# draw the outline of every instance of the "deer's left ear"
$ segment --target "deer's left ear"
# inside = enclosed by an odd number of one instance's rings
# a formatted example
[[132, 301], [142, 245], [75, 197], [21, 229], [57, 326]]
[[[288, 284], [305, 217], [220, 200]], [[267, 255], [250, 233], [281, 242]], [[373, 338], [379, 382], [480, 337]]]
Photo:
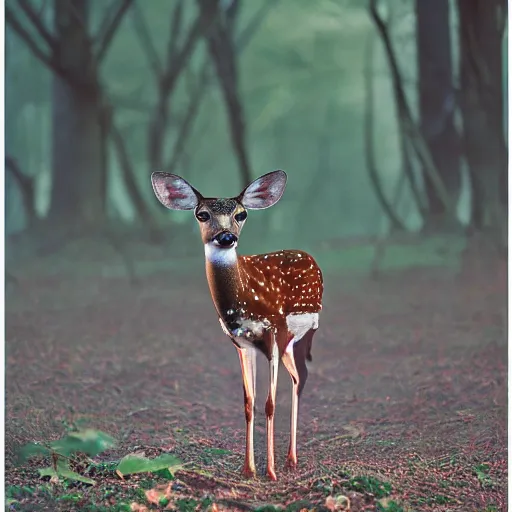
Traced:
[[284, 191], [286, 185], [287, 177], [286, 173], [280, 169], [266, 174], [258, 178], [248, 185], [240, 195], [239, 200], [246, 209], [264, 209], [272, 206], [279, 201]]
[[188, 182], [179, 176], [173, 174], [162, 172], [153, 172], [151, 176], [152, 183], [155, 194], [161, 203], [166, 207], [173, 210], [190, 210], [194, 209], [202, 198], [198, 191], [193, 188]]

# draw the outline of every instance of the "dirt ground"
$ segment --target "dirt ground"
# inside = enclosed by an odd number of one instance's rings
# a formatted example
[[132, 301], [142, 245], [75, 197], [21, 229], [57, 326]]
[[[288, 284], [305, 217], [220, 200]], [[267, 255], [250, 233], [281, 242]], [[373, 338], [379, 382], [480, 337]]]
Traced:
[[[245, 443], [242, 384], [236, 351], [219, 327], [206, 286], [201, 262], [191, 275], [168, 270], [142, 278], [134, 288], [124, 277], [77, 276], [17, 271], [8, 288], [6, 307], [6, 479], [8, 510], [130, 510], [159, 509], [145, 500], [144, 490], [167, 484], [164, 477], [147, 475], [120, 480], [111, 465], [129, 452], [144, 452], [148, 457], [169, 452], [177, 455], [185, 465], [166, 488], [174, 510], [276, 510], [270, 504], [293, 510], [335, 510], [329, 498], [343, 495], [350, 500], [350, 510], [507, 511], [507, 283], [505, 263], [484, 265], [459, 273], [442, 269], [410, 270], [383, 275], [379, 280], [325, 274], [324, 310], [313, 347], [313, 360], [301, 406], [298, 439], [299, 469], [294, 475], [283, 471], [288, 441], [291, 385], [284, 367], [280, 369], [276, 418], [276, 452], [278, 483], [265, 479], [264, 403], [268, 373], [265, 358], [259, 358], [256, 434], [257, 479], [250, 481], [239, 477]], [[85, 425], [107, 432], [119, 440], [116, 449], [102, 453], [86, 471], [99, 482], [95, 487], [41, 479], [37, 471], [45, 462], [36, 459], [21, 466], [15, 464], [17, 449], [26, 442], [58, 439], [73, 425]], [[338, 510], [348, 510], [346, 502], [339, 498]]]

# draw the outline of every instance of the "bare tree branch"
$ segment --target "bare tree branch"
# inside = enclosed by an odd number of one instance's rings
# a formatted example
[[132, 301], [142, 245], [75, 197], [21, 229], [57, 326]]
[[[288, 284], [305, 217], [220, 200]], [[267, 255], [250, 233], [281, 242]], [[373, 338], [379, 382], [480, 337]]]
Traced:
[[110, 45], [119, 25], [128, 9], [132, 4], [133, 0], [119, 0], [117, 9], [110, 23], [105, 27], [103, 32], [100, 37], [98, 53], [97, 54], [97, 62], [101, 63]]
[[170, 62], [175, 56], [176, 52], [177, 44], [181, 30], [183, 13], [183, 0], [178, 0], [174, 9], [173, 14], [171, 18], [170, 35], [167, 50], [167, 61]]
[[382, 208], [391, 223], [391, 230], [400, 230], [405, 231], [405, 226], [394, 210], [392, 204], [387, 199], [383, 190], [376, 164], [374, 149], [373, 131], [374, 127], [373, 116], [374, 107], [373, 102], [373, 77], [372, 73], [373, 55], [373, 38], [370, 34], [367, 44], [367, 50], [365, 72], [365, 113], [364, 117], [365, 123], [365, 153], [368, 173], [373, 186], [373, 189]]
[[370, 0], [369, 8], [371, 16], [375, 24], [383, 42], [390, 67], [392, 77], [393, 87], [398, 104], [401, 122], [403, 131], [407, 135], [412, 146], [423, 165], [428, 177], [432, 184], [448, 215], [455, 217], [455, 205], [451, 199], [435, 165], [431, 152], [423, 137], [415, 123], [406, 98], [396, 57], [391, 41], [386, 24], [379, 14], [376, 3], [377, 0]]
[[116, 12], [118, 12], [119, 6], [112, 2], [111, 2], [106, 11], [101, 21], [98, 29], [96, 35], [92, 37], [94, 44], [98, 44], [104, 37], [113, 18]]
[[193, 123], [197, 115], [205, 92], [207, 88], [208, 66], [208, 60], [203, 65], [200, 75], [195, 88], [189, 100], [184, 118], [180, 126], [180, 130], [172, 150], [169, 163], [165, 167], [164, 171], [171, 173], [174, 171], [185, 150], [186, 143], [189, 134], [193, 126]]
[[142, 49], [145, 51], [151, 68], [158, 79], [161, 76], [162, 70], [162, 65], [153, 41], [144, 16], [138, 3], [139, 2], [135, 2], [132, 12], [132, 19], [135, 31], [139, 37]]
[[[186, 149], [189, 134], [192, 130], [193, 124], [198, 115], [202, 100], [207, 89], [213, 82], [213, 76], [208, 62], [205, 62], [201, 71], [197, 85], [192, 94], [188, 104], [186, 114], [171, 154], [170, 161], [165, 167], [165, 172], [173, 172], [176, 168]], [[235, 44], [235, 51], [238, 56], [246, 49], [271, 7], [276, 6], [277, 0], [268, 0], [265, 4], [253, 17], [242, 31]]]
[[110, 135], [117, 153], [121, 171], [130, 197], [140, 218], [145, 222], [149, 224], [152, 222], [151, 218], [151, 214], [142, 196], [135, 180], [135, 175], [124, 139], [121, 133], [112, 120], [110, 127]]
[[254, 35], [258, 30], [271, 9], [276, 5], [278, 0], [266, 0], [262, 6], [249, 22], [240, 35], [237, 39], [235, 46], [237, 49], [247, 46]]
[[184, 42], [179, 51], [174, 52], [174, 57], [168, 60], [159, 82], [158, 101], [155, 107], [148, 132], [148, 137], [149, 159], [151, 168], [156, 169], [162, 167], [162, 162], [163, 144], [169, 116], [169, 100], [177, 84], [179, 77], [196, 46], [201, 36], [207, 33], [217, 16], [217, 8], [218, 0], [204, 0], [201, 9], [187, 35]]
[[187, 36], [180, 51], [175, 53], [172, 60], [168, 64], [167, 68], [162, 78], [162, 88], [166, 91], [172, 90], [183, 68], [195, 47], [200, 37], [204, 35], [209, 28], [211, 27], [217, 16], [217, 8], [218, 0], [203, 0], [203, 6]]
[[71, 81], [69, 76], [54, 58], [46, 54], [38, 45], [34, 40], [28, 30], [25, 29], [13, 13], [9, 6], [5, 5], [5, 18], [7, 23], [13, 30], [26, 44], [34, 56], [48, 68], [55, 72], [59, 76], [69, 83]]
[[41, 20], [41, 16], [35, 11], [29, 0], [18, 0], [20, 7], [30, 21], [37, 30], [40, 35], [48, 45], [51, 50], [55, 50], [58, 44], [57, 40], [53, 34], [46, 28]]

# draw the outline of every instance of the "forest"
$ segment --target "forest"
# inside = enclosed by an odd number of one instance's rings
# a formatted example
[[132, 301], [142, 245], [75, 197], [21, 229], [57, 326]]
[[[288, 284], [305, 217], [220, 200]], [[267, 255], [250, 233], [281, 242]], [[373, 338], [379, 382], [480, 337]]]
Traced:
[[[58, 510], [147, 510], [161, 506], [146, 494], [158, 488], [170, 510], [309, 510], [445, 510], [504, 510], [506, 469], [506, 292], [508, 231], [508, 3], [503, 0], [5, 0], [6, 451], [7, 459], [6, 499], [18, 510], [31, 510], [31, 502]], [[275, 487], [262, 479], [251, 492], [237, 476], [243, 448], [242, 390], [236, 353], [221, 332], [208, 294], [198, 225], [192, 213], [165, 210], [152, 193], [151, 172], [178, 173], [207, 197], [234, 197], [254, 179], [277, 168], [287, 171], [287, 188], [279, 204], [264, 212], [250, 212], [238, 247], [243, 255], [293, 248], [311, 252], [323, 271], [326, 290], [325, 320], [313, 347], [313, 363], [299, 418], [300, 487], [289, 474]], [[117, 439], [116, 448], [71, 469], [99, 481], [95, 487], [80, 479], [70, 490], [54, 462], [56, 480], [40, 478], [34, 461], [24, 466], [15, 462], [20, 447], [80, 430], [82, 424]], [[120, 480], [105, 464], [137, 450], [151, 457], [170, 452], [186, 464], [162, 487], [162, 474]], [[424, 485], [433, 463], [442, 474], [428, 493]], [[286, 440], [285, 413], [276, 430], [278, 448]], [[415, 452], [414, 474], [406, 471], [408, 454]], [[456, 462], [445, 467], [438, 461], [455, 453]], [[382, 464], [369, 462], [377, 450]], [[282, 392], [282, 410], [291, 407]], [[74, 504], [62, 496], [77, 495]]]
[[[507, 167], [505, 3], [496, 1], [481, 16], [477, 2], [449, 2], [439, 0], [415, 11], [411, 2], [395, 1], [378, 7], [378, 2], [325, 1], [313, 9], [308, 1], [222, 2], [178, 2], [158, 0], [149, 3], [81, 1], [71, 2], [31, 2], [24, 0], [6, 4], [6, 161], [7, 233], [73, 233], [130, 225], [140, 227], [158, 237], [162, 229], [171, 233], [177, 220], [165, 214], [153, 198], [148, 176], [154, 170], [175, 172], [210, 189], [212, 194], [232, 195], [252, 179], [275, 168], [283, 168], [292, 176], [285, 206], [267, 220], [272, 236], [282, 239], [292, 218], [299, 218], [300, 236], [310, 241], [401, 232], [490, 232], [506, 245]], [[341, 217], [335, 228], [319, 229], [325, 203]], [[315, 198], [316, 208], [305, 207]], [[194, 220], [186, 219], [188, 229]]]

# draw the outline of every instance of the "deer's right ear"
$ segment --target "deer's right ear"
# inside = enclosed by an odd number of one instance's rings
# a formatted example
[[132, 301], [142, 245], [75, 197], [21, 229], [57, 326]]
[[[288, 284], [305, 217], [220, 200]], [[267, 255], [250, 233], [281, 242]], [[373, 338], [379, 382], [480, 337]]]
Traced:
[[163, 172], [153, 172], [151, 178], [153, 189], [160, 202], [166, 207], [173, 210], [192, 210], [197, 206], [201, 197], [198, 191], [193, 188], [188, 182], [179, 176]]

